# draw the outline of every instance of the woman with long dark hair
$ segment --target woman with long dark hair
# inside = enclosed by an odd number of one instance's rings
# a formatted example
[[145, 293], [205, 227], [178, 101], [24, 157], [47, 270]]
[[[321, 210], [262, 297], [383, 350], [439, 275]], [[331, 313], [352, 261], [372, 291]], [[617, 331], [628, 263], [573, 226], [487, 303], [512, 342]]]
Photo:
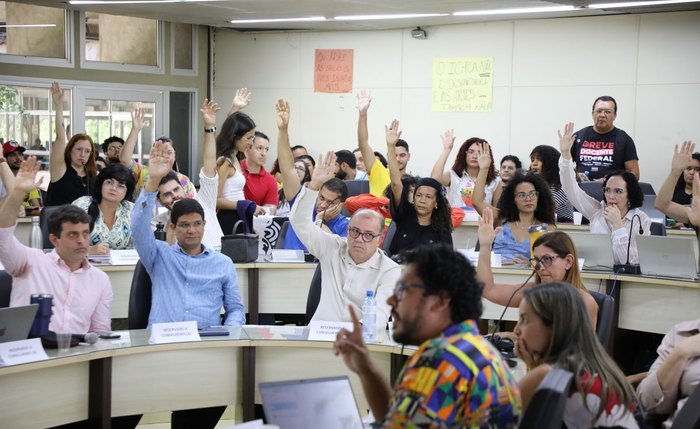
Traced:
[[108, 254], [111, 249], [127, 249], [133, 247], [131, 235], [131, 212], [134, 205], [131, 201], [135, 185], [134, 177], [129, 169], [120, 164], [110, 164], [99, 173], [95, 182], [95, 191], [93, 196], [82, 196], [71, 203], [83, 209], [91, 216], [94, 225], [91, 229], [89, 254]]
[[94, 191], [94, 182], [97, 175], [97, 167], [95, 161], [96, 156], [93, 141], [89, 135], [81, 133], [76, 134], [66, 143], [67, 138], [64, 124], [63, 107], [64, 92], [57, 82], [53, 82], [51, 89], [51, 93], [55, 114], [55, 121], [56, 139], [51, 149], [50, 156], [50, 181], [47, 192], [45, 206], [53, 206], [72, 203], [76, 199], [82, 196], [93, 195]]
[[[448, 130], [442, 135], [443, 149], [431, 172], [431, 177], [439, 182], [444, 186], [449, 186], [447, 198], [451, 207], [458, 207], [468, 211], [474, 209], [472, 200], [477, 176], [479, 172], [479, 166], [478, 157], [480, 144], [489, 144], [486, 140], [476, 137], [469, 138], [463, 143], [458, 152], [453, 165], [449, 171], [444, 171], [445, 165], [454, 144], [454, 130]], [[485, 201], [491, 205], [493, 196], [498, 184], [496, 171], [492, 157], [488, 172], [485, 191]]]
[[567, 198], [562, 188], [559, 173], [558, 161], [560, 156], [560, 152], [552, 146], [546, 145], [538, 145], [530, 153], [531, 166], [530, 164], [530, 171], [541, 176], [547, 184], [551, 192], [555, 205], [555, 212], [557, 216], [557, 222], [573, 222], [573, 215], [574, 207]]
[[423, 178], [419, 179], [413, 192], [413, 202], [409, 202], [405, 195], [395, 149], [401, 133], [398, 129], [400, 121], [394, 120], [386, 129], [387, 156], [391, 181], [392, 198], [390, 208], [393, 221], [398, 225], [389, 249], [392, 255], [428, 243], [446, 243], [452, 246], [452, 235], [451, 210], [446, 198], [443, 194], [442, 186], [437, 180], [430, 178]]
[[517, 338], [515, 352], [525, 362], [530, 370], [519, 382], [524, 410], [529, 406], [537, 388], [551, 370], [557, 368], [571, 372], [573, 376], [572, 386], [567, 395], [563, 423], [566, 428], [623, 428], [636, 429], [644, 424], [636, 395], [620, 369], [610, 357], [598, 340], [590, 320], [586, 315], [586, 308], [580, 294], [568, 285], [560, 282], [550, 282], [525, 291], [519, 306], [519, 320], [514, 331]]

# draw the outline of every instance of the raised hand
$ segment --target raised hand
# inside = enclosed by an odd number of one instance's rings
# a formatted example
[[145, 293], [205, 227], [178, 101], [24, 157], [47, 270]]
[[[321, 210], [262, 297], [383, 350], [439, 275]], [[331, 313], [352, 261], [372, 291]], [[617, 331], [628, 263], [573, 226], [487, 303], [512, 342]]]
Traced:
[[250, 103], [252, 94], [247, 88], [241, 88], [237, 90], [235, 95], [232, 101], [231, 113], [239, 111], [245, 108]]
[[347, 367], [355, 373], [359, 373], [367, 367], [369, 358], [367, 348], [362, 337], [362, 327], [353, 309], [350, 305], [349, 310], [353, 326], [353, 331], [351, 332], [344, 328], [339, 331], [336, 336], [336, 340], [334, 344], [334, 353], [336, 356], [341, 355]]
[[487, 246], [491, 246], [497, 235], [500, 231], [502, 227], [494, 228], [494, 224], [493, 213], [492, 208], [488, 206], [483, 209], [482, 216], [479, 221], [478, 231], [478, 235], [479, 241], [481, 247]]
[[321, 185], [335, 176], [335, 169], [336, 157], [335, 152], [329, 151], [325, 157], [321, 153], [313, 172], [311, 181], [317, 186], [313, 189], [320, 189]]
[[366, 114], [368, 110], [373, 99], [371, 95], [371, 91], [363, 89], [357, 94], [358, 104], [358, 109], [361, 114]]
[[559, 141], [560, 147], [560, 151], [564, 159], [571, 159], [571, 149], [575, 140], [575, 134], [573, 134], [574, 126], [574, 122], [568, 122], [564, 128], [564, 133], [562, 134], [561, 130], [558, 130]]
[[51, 90], [51, 94], [53, 102], [55, 107], [60, 108], [62, 108], [62, 106], [64, 95], [64, 90], [62, 90], [59, 83], [55, 81], [55, 82], [52, 83]]
[[678, 170], [682, 171], [689, 165], [694, 151], [695, 145], [692, 141], [684, 141], [682, 144], [681, 149], [678, 148], [678, 144], [675, 145], [673, 158], [672, 159], [672, 170]]
[[23, 194], [26, 194], [40, 186], [42, 181], [41, 179], [37, 180], [36, 178], [42, 163], [38, 162], [36, 156], [29, 156], [26, 160], [22, 161], [20, 168], [14, 180], [14, 190]]
[[132, 123], [132, 127], [137, 130], [141, 130], [148, 124], [148, 120], [145, 119], [145, 109], [137, 108], [131, 113]]
[[216, 120], [216, 114], [220, 109], [219, 105], [215, 102], [207, 99], [205, 99], [200, 110], [204, 122], [205, 128], [211, 128], [215, 126]]
[[455, 139], [454, 129], [450, 129], [446, 131], [441, 135], [442, 144], [444, 149], [451, 151], [453, 147]]
[[168, 143], [155, 142], [151, 148], [149, 162], [149, 175], [150, 177], [159, 181], [171, 171], [175, 158], [175, 152]]
[[290, 116], [290, 110], [289, 103], [283, 99], [278, 99], [276, 106], [276, 120], [278, 129], [287, 129], [288, 127]]
[[490, 148], [487, 143], [478, 143], [478, 148], [479, 146], [478, 153], [479, 153], [478, 157], [479, 169], [489, 169], [491, 165], [491, 161]]
[[386, 140], [387, 146], [396, 146], [396, 144], [400, 138], [401, 134], [401, 131], [399, 131], [399, 121], [395, 118], [389, 126], [385, 126]]

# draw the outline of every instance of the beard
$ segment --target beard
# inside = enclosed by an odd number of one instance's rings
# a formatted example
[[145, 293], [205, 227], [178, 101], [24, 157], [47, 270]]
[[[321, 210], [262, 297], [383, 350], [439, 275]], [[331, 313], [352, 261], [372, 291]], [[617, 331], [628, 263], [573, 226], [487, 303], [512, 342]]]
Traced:
[[335, 177], [341, 180], [345, 180], [347, 176], [347, 173], [342, 170], [339, 169]]
[[118, 164], [120, 163], [120, 158], [118, 157], [108, 157], [108, 159], [109, 163]]

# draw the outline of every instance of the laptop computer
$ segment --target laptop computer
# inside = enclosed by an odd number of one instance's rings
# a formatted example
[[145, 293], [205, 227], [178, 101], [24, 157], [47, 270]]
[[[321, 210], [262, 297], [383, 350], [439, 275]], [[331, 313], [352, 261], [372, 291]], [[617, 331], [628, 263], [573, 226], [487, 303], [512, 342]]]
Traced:
[[613, 271], [614, 261], [611, 238], [609, 234], [581, 232], [566, 232], [571, 238], [575, 246], [578, 258], [584, 258], [582, 270], [591, 271], [608, 272]]
[[641, 271], [643, 275], [676, 279], [697, 280], [698, 276], [697, 258], [694, 249], [694, 239], [683, 237], [637, 236], [636, 241], [640, 264]]
[[22, 340], [27, 339], [33, 322], [39, 306], [38, 304], [32, 304], [27, 306], [12, 307], [0, 308], [0, 343]]
[[285, 429], [363, 429], [363, 424], [348, 376], [338, 377], [259, 383], [259, 390], [262, 398], [264, 411], [267, 423], [273, 424]]

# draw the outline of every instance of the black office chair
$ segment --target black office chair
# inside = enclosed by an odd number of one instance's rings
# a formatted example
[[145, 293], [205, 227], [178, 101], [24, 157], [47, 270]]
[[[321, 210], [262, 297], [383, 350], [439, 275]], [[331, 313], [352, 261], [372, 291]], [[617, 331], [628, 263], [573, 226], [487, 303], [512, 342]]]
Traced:
[[279, 235], [275, 244], [275, 249], [284, 249], [285, 247], [286, 235], [289, 228], [290, 223], [287, 219], [282, 225], [280, 229]]
[[638, 182], [643, 194], [646, 195], [656, 195], [655, 191], [653, 187], [650, 183], [644, 182]]
[[43, 244], [43, 249], [52, 249], [54, 248], [53, 244], [49, 241], [48, 222], [48, 218], [52, 212], [57, 210], [62, 206], [50, 206], [42, 208], [40, 215], [40, 226], [42, 234]]
[[147, 328], [151, 308], [152, 296], [152, 284], [149, 274], [143, 265], [140, 260], [135, 267], [132, 279], [129, 301], [128, 316], [128, 329], [143, 329]]
[[676, 416], [675, 417], [671, 429], [700, 429], [700, 385], [694, 389], [694, 390]]
[[387, 256], [392, 256], [389, 249], [394, 237], [397, 228], [396, 223], [392, 220], [387, 229], [381, 248]]
[[664, 224], [659, 222], [651, 222], [650, 227], [650, 229], [651, 235], [656, 236], [665, 236], [667, 235], [666, 228]]
[[8, 307], [10, 306], [10, 302], [12, 286], [12, 276], [4, 270], [0, 270], [0, 308]]
[[612, 335], [612, 331], [615, 305], [614, 300], [612, 297], [606, 294], [594, 291], [590, 291], [590, 293], [598, 305], [598, 311], [596, 327], [596, 334], [600, 342], [606, 349]]
[[307, 326], [309, 324], [316, 310], [320, 300], [321, 290], [321, 283], [322, 277], [321, 270], [321, 266], [322, 265], [318, 264], [311, 281], [309, 290], [307, 298], [306, 311], [306, 317], [305, 322]]
[[594, 198], [598, 201], [603, 201], [604, 199], [603, 185], [599, 182], [581, 182], [577, 185], [583, 190], [590, 196]]
[[347, 197], [355, 196], [357, 195], [369, 193], [369, 180], [347, 180], [343, 182], [346, 184], [348, 192]]
[[519, 426], [520, 429], [560, 429], [562, 426], [562, 421], [569, 390], [573, 377], [571, 372], [553, 367], [537, 388], [529, 405], [523, 416]]

